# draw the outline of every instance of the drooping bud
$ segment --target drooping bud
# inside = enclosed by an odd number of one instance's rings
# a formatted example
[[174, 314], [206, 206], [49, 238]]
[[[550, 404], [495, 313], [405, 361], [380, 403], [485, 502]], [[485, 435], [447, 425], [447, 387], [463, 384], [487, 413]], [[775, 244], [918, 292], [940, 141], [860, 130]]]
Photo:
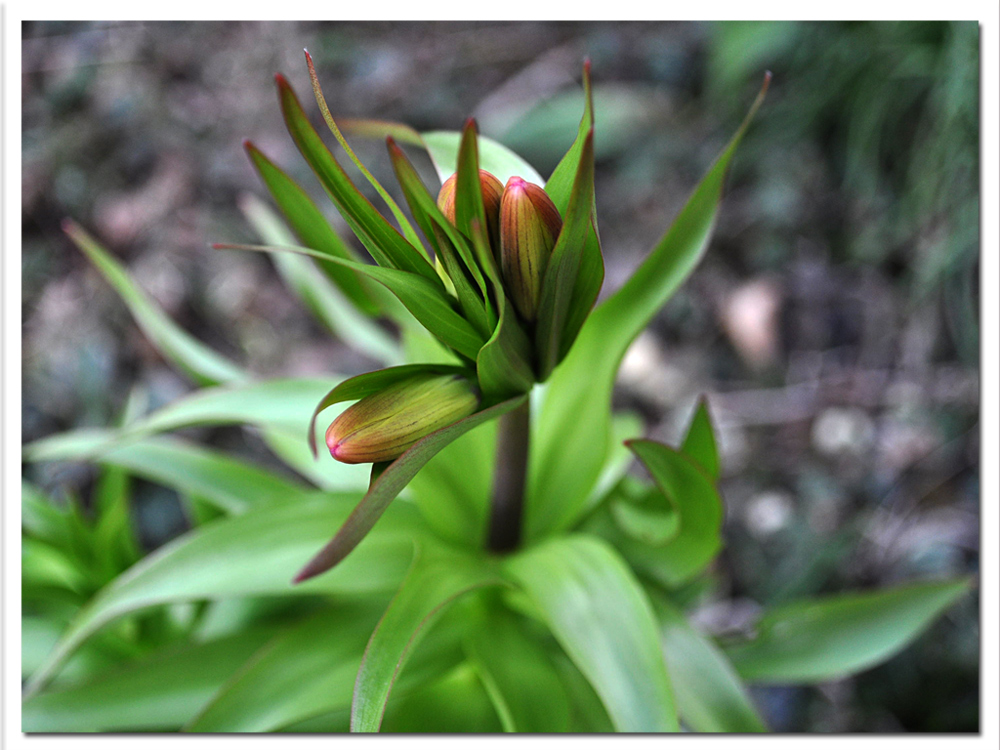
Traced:
[[510, 177], [504, 190], [501, 201], [500, 220], [501, 271], [508, 294], [524, 320], [531, 322], [535, 320], [542, 282], [549, 258], [562, 226], [562, 220], [555, 205], [542, 188], [519, 177]]
[[350, 464], [383, 462], [395, 459], [422, 437], [474, 413], [480, 404], [479, 391], [467, 378], [456, 374], [441, 375], [425, 374], [409, 378], [362, 399], [348, 408], [332, 422], [326, 433], [326, 443], [335, 460]]
[[[488, 171], [480, 169], [479, 174], [487, 225], [488, 236], [495, 254], [499, 254], [499, 220], [501, 201], [504, 188], [500, 180]], [[457, 173], [451, 175], [442, 186], [437, 199], [437, 205], [444, 215], [452, 224], [456, 224], [456, 205], [455, 201], [457, 178]]]

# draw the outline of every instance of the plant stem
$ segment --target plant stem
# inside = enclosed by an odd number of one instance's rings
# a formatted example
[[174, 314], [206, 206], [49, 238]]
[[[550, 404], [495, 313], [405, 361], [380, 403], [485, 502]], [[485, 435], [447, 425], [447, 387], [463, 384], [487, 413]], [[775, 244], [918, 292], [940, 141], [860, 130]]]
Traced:
[[528, 457], [530, 422], [529, 400], [526, 400], [520, 407], [500, 417], [490, 522], [487, 546], [491, 551], [500, 553], [512, 551], [520, 545], [524, 498], [524, 491]]

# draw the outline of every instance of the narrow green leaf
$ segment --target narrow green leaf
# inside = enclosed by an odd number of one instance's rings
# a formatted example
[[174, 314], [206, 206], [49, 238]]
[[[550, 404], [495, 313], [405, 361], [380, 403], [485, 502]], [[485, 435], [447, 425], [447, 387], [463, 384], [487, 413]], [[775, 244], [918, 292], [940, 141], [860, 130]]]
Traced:
[[[573, 285], [566, 319], [561, 331], [558, 359], [562, 359], [567, 354], [596, 300], [604, 279], [604, 266], [597, 224], [596, 201], [591, 208], [591, 226], [587, 232], [580, 258], [580, 267]], [[584, 63], [583, 78], [585, 107], [574, 143], [561, 160], [545, 185], [545, 189], [562, 215], [567, 214], [578, 167], [588, 135], [594, 128], [594, 111], [589, 59]]]
[[693, 416], [686, 435], [682, 444], [681, 451], [701, 466], [713, 481], [717, 481], [720, 475], [720, 461], [711, 418], [708, 409], [707, 399], [702, 397]]
[[366, 494], [334, 537], [296, 576], [296, 582], [306, 580], [326, 571], [335, 566], [353, 550], [369, 532], [392, 501], [427, 462], [447, 445], [470, 430], [519, 406], [526, 398], [522, 397], [510, 399], [480, 411], [449, 426], [438, 430], [419, 440], [398, 458], [374, 481]]
[[342, 215], [359, 239], [379, 265], [391, 269], [397, 269], [421, 276], [434, 285], [441, 284], [436, 273], [422, 252], [413, 246], [391, 225], [357, 189], [311, 125], [290, 85], [282, 75], [276, 75], [279, 97], [288, 130], [303, 156], [312, 168]]
[[137, 662], [70, 687], [36, 694], [24, 702], [21, 713], [21, 726], [23, 732], [76, 732], [175, 731], [191, 718], [229, 676], [239, 668], [254, 651], [264, 644], [273, 631], [259, 629], [213, 641], [164, 648]]
[[[282, 170], [278, 167], [251, 142], [246, 140], [244, 147], [259, 175], [294, 233], [303, 244], [326, 255], [358, 261], [357, 256], [347, 243], [342, 240], [306, 192]], [[377, 314], [378, 309], [359, 276], [353, 271], [321, 259], [317, 262], [327, 275], [357, 308], [370, 315]], [[265, 242], [272, 244], [291, 243], [265, 238]]]
[[[491, 173], [504, 185], [511, 176], [518, 176], [529, 182], [542, 185], [545, 181], [535, 169], [518, 155], [498, 142], [481, 135], [478, 139], [479, 159], [479, 167]], [[421, 134], [422, 140], [442, 182], [458, 171], [458, 158], [462, 134], [457, 131], [430, 131]]]
[[421, 135], [409, 125], [388, 121], [364, 118], [341, 118], [338, 123], [342, 134], [353, 135], [371, 140], [385, 141], [386, 137], [391, 137], [398, 142], [425, 148]]
[[400, 209], [395, 201], [359, 159], [342, 134], [331, 114], [321, 88], [315, 69], [312, 58], [308, 51], [304, 51], [315, 98], [325, 122], [333, 135], [355, 165], [373, 187], [389, 208], [410, 244], [417, 248], [426, 256], [426, 250], [406, 216]]
[[[402, 358], [399, 347], [392, 337], [351, 300], [327, 278], [316, 272], [315, 263], [344, 270], [336, 264], [321, 260], [314, 261], [287, 253], [272, 256], [276, 266], [288, 286], [306, 305], [323, 325], [351, 347], [387, 364], [394, 364]], [[270, 245], [295, 245], [294, 239], [276, 214], [266, 204], [249, 194], [240, 199], [240, 208], [264, 243]], [[369, 298], [373, 290], [381, 288], [375, 283], [371, 289], [364, 289]], [[350, 271], [351, 275], [360, 277], [356, 272]], [[377, 313], [379, 305], [373, 303]], [[380, 299], [383, 307], [386, 299]]]
[[576, 535], [557, 538], [526, 550], [508, 559], [504, 566], [505, 573], [525, 592], [542, 614], [559, 643], [598, 693], [619, 732], [661, 732], [678, 730], [675, 705], [651, 606], [642, 589], [626, 565], [610, 547], [592, 536]]
[[[329, 259], [333, 262], [350, 267], [382, 284], [392, 292], [417, 320], [444, 343], [473, 361], [484, 342], [484, 337], [473, 328], [471, 324], [451, 307], [442, 288], [429, 282], [426, 277], [405, 271], [377, 266], [372, 266], [341, 259]], [[235, 249], [269, 253], [288, 252], [315, 257], [316, 253], [308, 248], [260, 246], [217, 243], [212, 246], [218, 249]]]
[[[124, 468], [139, 476], [188, 495], [194, 495], [209, 501], [219, 509], [232, 514], [242, 513], [255, 506], [271, 505], [300, 500], [313, 491], [308, 487], [224, 454], [178, 438], [161, 436], [138, 438], [121, 437], [116, 431], [106, 430], [107, 439], [99, 439], [91, 446], [81, 446], [81, 442], [57, 444], [38, 444], [26, 454], [29, 459], [50, 461], [85, 460]], [[72, 432], [61, 434], [71, 438]]]
[[427, 374], [446, 374], [463, 372], [463, 368], [455, 366], [439, 365], [412, 364], [393, 367], [362, 374], [340, 382], [321, 399], [313, 412], [308, 432], [308, 441], [314, 457], [318, 457], [315, 427], [319, 414], [329, 407], [337, 403], [358, 400], [379, 392], [390, 386], [418, 375]]
[[140, 328], [164, 357], [199, 384], [211, 385], [245, 379], [246, 375], [239, 366], [204, 345], [174, 323], [155, 302], [148, 297], [132, 280], [125, 269], [81, 227], [71, 220], [66, 220], [62, 228], [114, 288], [128, 307]]
[[[391, 160], [397, 177], [414, 217], [434, 247], [438, 257], [442, 262], [453, 285], [460, 305], [465, 315], [486, 338], [492, 331], [485, 308], [486, 287], [480, 270], [474, 260], [468, 242], [443, 214], [438, 207], [433, 196], [429, 193], [403, 151], [390, 138], [387, 143]], [[474, 280], [479, 290], [471, 284]]]
[[628, 446], [648, 470], [660, 492], [673, 506], [679, 518], [679, 532], [660, 547], [652, 548], [648, 553], [657, 579], [675, 585], [682, 583], [701, 571], [715, 556], [721, 546], [722, 507], [721, 500], [712, 482], [700, 467], [686, 456], [664, 445], [648, 440], [627, 441]]
[[514, 309], [507, 296], [494, 257], [490, 251], [482, 226], [478, 220], [473, 220], [471, 227], [474, 248], [478, 262], [484, 269], [492, 287], [499, 312], [499, 319], [492, 335], [479, 352], [477, 359], [477, 371], [479, 383], [484, 393], [498, 398], [528, 392], [534, 384], [535, 376], [531, 366], [532, 358], [531, 343], [517, 319]]
[[740, 128], [696, 189], [664, 237], [625, 284], [592, 311], [575, 342], [549, 381], [529, 470], [527, 536], [534, 539], [573, 523], [591, 490], [609, 449], [611, 398], [615, 375], [629, 345], [696, 266], [707, 246], [715, 222], [724, 179], [730, 161], [763, 96], [763, 89]]
[[378, 732], [392, 685], [422, 633], [447, 606], [464, 594], [479, 588], [504, 583], [482, 556], [419, 555], [399, 590], [393, 599], [370, 639], [357, 675], [352, 706], [351, 732]]
[[663, 598], [656, 600], [656, 609], [660, 619], [663, 649], [673, 684], [681, 720], [695, 732], [764, 732], [766, 728], [744, 686], [731, 663], [713, 642], [690, 625], [682, 612]]
[[570, 196], [587, 135], [594, 127], [593, 102], [591, 79], [591, 67], [589, 59], [584, 62], [583, 73], [584, 101], [584, 112], [579, 125], [576, 138], [569, 150], [562, 158], [545, 185], [545, 189], [562, 214], [569, 203]]
[[467, 648], [506, 732], [522, 732], [533, 733], [570, 731], [570, 703], [557, 671], [545, 648], [524, 631], [523, 626], [510, 611], [498, 606], [492, 608], [477, 623], [477, 627], [471, 630]]
[[[235, 424], [259, 428], [266, 444], [282, 461], [320, 487], [341, 490], [367, 487], [367, 471], [364, 467], [332, 461], [316, 462], [304, 438], [314, 406], [329, 389], [331, 381], [336, 383], [336, 375], [320, 379], [304, 378], [280, 379], [259, 383], [224, 386], [196, 391], [135, 422], [127, 431], [129, 436], [138, 436], [195, 426]], [[39, 449], [50, 442], [57, 445], [63, 437], [58, 435], [28, 446], [25, 451]], [[66, 433], [70, 437], [78, 433]]]
[[768, 612], [758, 624], [756, 637], [748, 643], [725, 649], [740, 675], [748, 681], [760, 683], [810, 683], [839, 679], [871, 667], [895, 655], [921, 634], [933, 620], [970, 589], [967, 579], [910, 584], [880, 591], [841, 594], [790, 603]]
[[163, 603], [257, 595], [295, 596], [312, 593], [363, 594], [392, 590], [398, 583], [412, 558], [412, 543], [423, 534], [419, 514], [414, 507], [399, 503], [354, 557], [330, 575], [293, 588], [289, 579], [318, 544], [347, 517], [358, 496], [329, 494], [314, 500], [252, 510], [242, 515], [221, 519], [199, 527], [174, 540], [143, 559], [102, 590], [79, 614], [43, 667], [28, 681], [27, 693], [37, 692], [78, 645], [103, 625], [129, 612]]
[[[592, 225], [594, 190], [593, 131], [590, 131], [584, 141], [569, 203], [564, 216], [564, 223], [546, 268], [539, 303], [536, 331], [536, 341], [540, 380], [546, 380], [568, 347], [565, 328], [578, 276], [582, 267], [587, 235]], [[603, 278], [603, 262], [599, 279], [595, 277], [596, 285], [592, 299], [587, 304], [588, 310], [595, 300]]]

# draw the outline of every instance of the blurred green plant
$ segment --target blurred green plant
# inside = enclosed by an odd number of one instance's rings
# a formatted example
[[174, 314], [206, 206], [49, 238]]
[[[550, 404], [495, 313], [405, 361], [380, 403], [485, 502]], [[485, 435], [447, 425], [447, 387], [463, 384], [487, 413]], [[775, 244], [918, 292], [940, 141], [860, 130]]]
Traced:
[[[722, 545], [719, 460], [707, 403], [702, 401], [679, 448], [630, 437], [640, 429], [634, 416], [611, 412], [612, 383], [626, 349], [696, 266], [710, 239], [728, 165], [763, 95], [673, 223], [631, 279], [593, 308], [604, 275], [593, 198], [593, 117], [589, 65], [584, 68], [585, 109], [575, 141], [547, 181], [500, 143], [479, 137], [471, 120], [461, 132], [420, 133], [396, 123], [353, 122], [351, 133], [384, 136], [416, 228], [354, 154], [328, 109], [307, 55], [316, 100], [336, 140], [393, 212], [399, 231], [360, 193], [310, 123], [287, 80], [277, 76], [279, 98], [291, 137], [376, 265], [361, 262], [303, 190], [251, 143], [245, 148], [292, 233], [268, 207], [253, 198], [243, 204], [247, 216], [289, 286], [331, 331], [390, 366], [361, 376], [260, 381], [182, 332], [131, 280], [127, 272], [78, 225], [67, 221], [66, 232], [118, 292], [163, 356], [202, 388], [149, 414], [134, 399], [118, 427], [62, 433], [24, 446], [25, 461], [90, 461], [103, 467], [89, 519], [74, 500], [64, 509], [27, 482], [23, 492], [24, 731], [353, 731], [744, 732], [765, 730], [745, 683], [817, 682], [863, 670], [898, 652], [969, 587], [967, 580], [938, 581], [796, 602], [765, 612], [752, 637], [723, 643], [696, 629], [687, 617]], [[130, 528], [130, 476], [173, 487], [190, 505], [194, 527], [149, 555], [140, 556]], [[293, 472], [283, 475], [170, 434], [192, 426], [235, 424], [254, 430]], [[447, 189], [437, 199], [424, 187], [399, 143], [427, 151]], [[319, 414], [352, 400], [326, 434], [333, 460], [315, 461]], [[399, 343], [372, 321], [381, 315], [400, 325]], [[626, 473], [634, 456], [652, 481]]]
[[[759, 201], [779, 229], [787, 221], [789, 203], [817, 190], [816, 166], [811, 164], [807, 147], [823, 149], [834, 168], [830, 177], [845, 198], [844, 205], [827, 206], [834, 252], [854, 261], [898, 269], [914, 307], [938, 297], [960, 354], [969, 362], [979, 358], [976, 274], [979, 245], [979, 28], [977, 22], [763, 22], [719, 22], [710, 26], [705, 87], [716, 106], [724, 110], [743, 91], [747, 76], [766, 62], [786, 84], [769, 107], [770, 114], [746, 143], [753, 153], [790, 155], [784, 160], [756, 159], [771, 198]], [[792, 252], [778, 235], [766, 239], [770, 258], [783, 264]]]

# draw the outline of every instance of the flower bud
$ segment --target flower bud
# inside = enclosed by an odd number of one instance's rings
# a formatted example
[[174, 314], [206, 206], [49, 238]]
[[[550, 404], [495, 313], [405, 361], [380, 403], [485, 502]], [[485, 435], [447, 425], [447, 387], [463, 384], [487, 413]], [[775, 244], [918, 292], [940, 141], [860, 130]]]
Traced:
[[421, 438], [475, 412], [480, 402], [478, 389], [465, 377], [455, 374], [444, 375], [422, 374], [404, 380], [366, 397], [351, 406], [335, 419], [326, 432], [326, 442], [333, 458], [347, 464], [382, 462], [394, 460]]
[[[495, 254], [499, 254], [499, 216], [503, 186], [499, 179], [486, 170], [480, 169], [479, 174], [486, 217], [488, 237]], [[452, 224], [456, 224], [456, 213], [455, 200], [457, 177], [457, 173], [451, 175], [443, 184], [437, 199], [437, 205], [444, 215]]]
[[500, 214], [501, 271], [507, 292], [521, 316], [530, 323], [535, 320], [542, 282], [548, 261], [562, 226], [562, 220], [555, 205], [542, 188], [519, 177], [510, 177], [502, 195]]

